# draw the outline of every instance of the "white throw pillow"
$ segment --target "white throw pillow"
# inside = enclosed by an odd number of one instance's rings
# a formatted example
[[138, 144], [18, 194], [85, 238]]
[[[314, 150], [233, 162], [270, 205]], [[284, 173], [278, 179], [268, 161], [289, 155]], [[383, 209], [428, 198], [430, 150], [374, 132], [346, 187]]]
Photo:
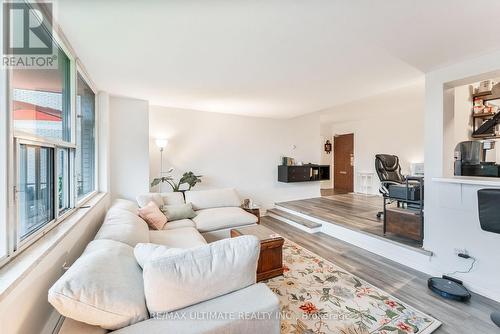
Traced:
[[75, 320], [107, 329], [114, 330], [148, 319], [148, 313], [145, 302], [141, 269], [136, 262], [133, 252], [133, 248], [123, 243], [111, 240], [94, 240], [89, 244], [84, 252], [67, 271], [50, 289], [48, 293], [48, 300], [55, 308], [62, 315]]
[[241, 201], [235, 189], [229, 188], [224, 189], [203, 190], [199, 191], [189, 191], [185, 192], [185, 197], [186, 203], [192, 203], [193, 209], [198, 210], [210, 208], [223, 207], [237, 207], [241, 205]]
[[164, 256], [179, 254], [187, 249], [175, 248], [171, 248], [167, 246], [150, 243], [138, 243], [134, 249], [134, 253], [137, 263], [143, 268], [145, 263], [153, 259], [161, 257], [166, 257]]
[[154, 317], [155, 313], [159, 315], [176, 310], [220, 296], [246, 287], [256, 282], [256, 271], [260, 248], [259, 240], [254, 236], [247, 236], [225, 239], [210, 244], [186, 250], [174, 255], [168, 254], [162, 257], [157, 257], [145, 262], [143, 273], [146, 301], [149, 312]]

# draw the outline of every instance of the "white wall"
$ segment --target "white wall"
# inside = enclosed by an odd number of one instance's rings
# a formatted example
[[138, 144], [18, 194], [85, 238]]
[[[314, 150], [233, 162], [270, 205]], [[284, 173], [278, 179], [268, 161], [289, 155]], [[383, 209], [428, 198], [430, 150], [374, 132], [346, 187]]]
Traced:
[[404, 87], [371, 97], [358, 100], [326, 110], [321, 112], [322, 128], [328, 125], [332, 135], [354, 133], [354, 155], [355, 191], [361, 191], [358, 176], [358, 172], [373, 172], [373, 184], [371, 188], [371, 193], [378, 194], [379, 183], [374, 166], [375, 155], [379, 153], [395, 154], [400, 157], [403, 173], [409, 174], [411, 162], [423, 162], [424, 152], [424, 83], [418, 83], [413, 85]]
[[111, 96], [109, 103], [109, 126], [110, 130], [109, 134], [110, 144], [110, 187], [112, 198], [123, 198], [135, 200], [137, 195], [149, 191], [148, 183], [149, 179], [149, 105], [147, 101], [115, 96]]
[[[164, 170], [173, 167], [178, 175], [186, 171], [192, 171], [203, 175], [203, 181], [195, 189], [223, 187], [235, 187], [244, 198], [251, 198], [268, 209], [276, 202], [302, 198], [316, 197], [320, 195], [319, 182], [297, 183], [288, 184], [277, 182], [277, 167], [283, 155], [295, 157], [297, 161], [316, 163], [320, 161], [319, 115], [313, 114], [288, 120], [279, 120], [186, 110], [152, 106], [150, 110], [150, 177], [159, 175], [159, 151], [154, 142], [154, 138], [165, 137], [170, 141], [164, 153]], [[296, 145], [296, 149], [292, 150], [292, 145]], [[165, 185], [164, 190], [169, 189]]]
[[425, 140], [425, 170], [426, 176], [425, 185], [426, 189], [425, 208], [425, 230], [424, 247], [435, 253], [430, 268], [435, 274], [467, 269], [469, 261], [458, 258], [455, 254], [455, 248], [465, 248], [478, 260], [474, 270], [468, 274], [457, 274], [458, 278], [462, 279], [467, 287], [493, 299], [500, 301], [500, 287], [498, 283], [500, 275], [499, 255], [500, 251], [500, 235], [485, 232], [480, 229], [477, 208], [477, 191], [482, 186], [443, 183], [434, 178], [448, 174], [449, 154], [445, 140], [449, 137], [445, 130], [450, 129], [450, 113], [454, 112], [448, 97], [450, 91], [459, 86], [498, 76], [500, 68], [500, 53], [493, 53], [431, 72], [426, 75]]

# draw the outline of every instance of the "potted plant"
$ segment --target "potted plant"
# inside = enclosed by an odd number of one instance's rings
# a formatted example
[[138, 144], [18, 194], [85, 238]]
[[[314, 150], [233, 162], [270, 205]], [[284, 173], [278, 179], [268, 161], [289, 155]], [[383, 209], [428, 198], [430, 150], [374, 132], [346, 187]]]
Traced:
[[[180, 179], [176, 182], [174, 178], [170, 175], [159, 177], [154, 179], [151, 183], [151, 187], [154, 187], [162, 183], [166, 183], [170, 185], [170, 186], [174, 192], [184, 192], [192, 189], [196, 184], [201, 182], [202, 175], [196, 175], [192, 171], [188, 172], [185, 172]], [[186, 189], [181, 190], [181, 186], [185, 184], [189, 187]]]

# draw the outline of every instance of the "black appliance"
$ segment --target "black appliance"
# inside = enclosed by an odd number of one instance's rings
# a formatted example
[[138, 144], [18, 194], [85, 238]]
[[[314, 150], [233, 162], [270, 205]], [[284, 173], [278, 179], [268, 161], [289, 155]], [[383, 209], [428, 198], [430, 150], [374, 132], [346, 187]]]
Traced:
[[500, 166], [494, 162], [486, 162], [486, 152], [489, 150], [494, 148], [494, 142], [490, 141], [464, 141], [456, 145], [454, 156], [455, 160], [454, 165], [454, 175], [461, 176], [472, 176], [495, 177], [500, 177]]
[[445, 275], [441, 278], [437, 277], [433, 277], [428, 279], [428, 285], [429, 289], [444, 298], [450, 299], [458, 301], [463, 302], [470, 300], [471, 296], [470, 292], [463, 286], [462, 281], [456, 279]]

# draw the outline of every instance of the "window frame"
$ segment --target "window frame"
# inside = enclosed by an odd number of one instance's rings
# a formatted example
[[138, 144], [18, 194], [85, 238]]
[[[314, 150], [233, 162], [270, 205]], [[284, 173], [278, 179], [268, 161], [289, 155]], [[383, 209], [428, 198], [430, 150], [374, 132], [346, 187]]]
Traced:
[[[73, 215], [89, 201], [99, 193], [99, 153], [98, 145], [99, 123], [98, 89], [89, 77], [87, 73], [61, 32], [59, 28], [54, 21], [51, 33], [54, 44], [69, 58], [69, 80], [70, 134], [71, 138], [69, 142], [46, 138], [14, 129], [12, 113], [13, 100], [12, 81], [13, 69], [5, 69], [1, 71], [0, 79], [2, 79], [0, 95], [5, 96], [5, 103], [0, 106], [0, 111], [5, 107], [6, 149], [7, 184], [6, 191], [6, 218], [5, 227], [0, 225], [0, 235], [5, 232], [6, 247], [4, 256], [0, 256], [0, 268], [9, 262], [62, 222]], [[18, 171], [19, 167], [19, 149], [22, 144], [53, 148], [53, 173], [54, 182], [53, 193], [54, 219], [44, 225], [22, 240], [19, 234], [20, 223], [19, 216], [20, 202], [18, 197], [19, 181]], [[78, 72], [95, 94], [95, 148], [94, 152], [95, 172], [94, 190], [77, 201], [75, 170], [76, 132], [76, 97]], [[68, 158], [69, 166], [69, 196], [70, 208], [63, 212], [59, 212], [57, 156], [57, 149], [67, 149], [69, 154]]]
[[[76, 189], [76, 179], [75, 182], [75, 189], [74, 193], [75, 201], [75, 206], [79, 208], [84, 205], [90, 200], [98, 193], [100, 188], [99, 181], [99, 174], [98, 176], [99, 168], [99, 164], [98, 160], [99, 156], [98, 152], [99, 142], [99, 133], [98, 128], [100, 123], [99, 122], [98, 90], [93, 82], [89, 77], [78, 58], [76, 60], [75, 85], [75, 93], [74, 95], [75, 105], [74, 109], [75, 113], [75, 122], [74, 126], [75, 136], [74, 138], [76, 143], [76, 122], [78, 121], [76, 116], [76, 101], [77, 93], [78, 75], [80, 75], [85, 82], [87, 84], [94, 94], [94, 124], [95, 122], [94, 130], [95, 145], [94, 154], [94, 190], [79, 199]], [[75, 171], [73, 168], [73, 172]]]

